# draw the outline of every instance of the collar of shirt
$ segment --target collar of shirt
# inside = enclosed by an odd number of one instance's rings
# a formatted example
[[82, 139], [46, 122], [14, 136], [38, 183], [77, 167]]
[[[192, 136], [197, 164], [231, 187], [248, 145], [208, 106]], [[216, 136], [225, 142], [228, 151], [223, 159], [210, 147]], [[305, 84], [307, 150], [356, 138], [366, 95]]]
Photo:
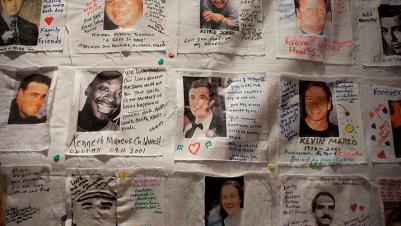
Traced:
[[18, 16], [17, 18], [10, 17], [6, 15], [3, 13], [1, 14], [4, 20], [7, 24], [9, 28], [10, 28], [12, 21], [16, 21], [18, 20]]
[[[300, 29], [301, 33], [304, 34], [313, 35], [306, 32], [301, 28]], [[325, 31], [323, 31], [320, 33], [315, 35], [323, 36], [323, 32]]]
[[211, 112], [209, 116], [205, 118], [201, 124], [202, 124], [204, 132], [205, 130], [206, 132], [209, 128], [213, 117], [213, 113]]

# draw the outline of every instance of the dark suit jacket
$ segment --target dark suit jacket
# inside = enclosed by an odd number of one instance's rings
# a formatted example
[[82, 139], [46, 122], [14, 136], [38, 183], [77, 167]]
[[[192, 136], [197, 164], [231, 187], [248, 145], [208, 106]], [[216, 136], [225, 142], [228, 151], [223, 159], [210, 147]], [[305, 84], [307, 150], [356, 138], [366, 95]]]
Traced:
[[[226, 123], [225, 119], [223, 119], [213, 114], [213, 115], [209, 128], [205, 128], [202, 130], [214, 130], [216, 137], [226, 137]], [[194, 130], [195, 132], [196, 127], [191, 127], [185, 134], [185, 138], [192, 138], [193, 136]]]
[[[19, 43], [17, 43], [17, 40], [10, 40], [10, 42], [6, 43], [5, 44], [1, 38], [0, 39], [0, 46], [16, 44], [24, 45], [28, 45], [32, 46], [37, 45], [38, 35], [38, 29], [36, 25], [20, 17], [18, 17], [17, 23], [19, 39]], [[2, 16], [0, 14], [0, 38], [6, 31], [10, 31], [10, 30], [7, 24], [4, 20]]]

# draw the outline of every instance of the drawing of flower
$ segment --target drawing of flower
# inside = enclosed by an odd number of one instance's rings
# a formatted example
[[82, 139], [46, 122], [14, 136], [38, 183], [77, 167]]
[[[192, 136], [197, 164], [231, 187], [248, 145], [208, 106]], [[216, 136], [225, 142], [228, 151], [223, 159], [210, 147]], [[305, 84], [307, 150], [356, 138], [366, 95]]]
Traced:
[[214, 129], [210, 129], [205, 132], [206, 133], [206, 137], [211, 138], [216, 137], [217, 136], [216, 129], [215, 127]]

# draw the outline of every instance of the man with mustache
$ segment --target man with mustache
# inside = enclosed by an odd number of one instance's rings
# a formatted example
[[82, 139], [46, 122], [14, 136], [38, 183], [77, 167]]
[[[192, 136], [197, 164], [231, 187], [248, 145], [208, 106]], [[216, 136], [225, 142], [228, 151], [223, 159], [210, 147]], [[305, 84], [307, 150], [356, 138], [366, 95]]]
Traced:
[[12, 101], [8, 120], [8, 124], [31, 124], [44, 123], [46, 120], [46, 115], [44, 115], [39, 111], [45, 103], [47, 92], [50, 86], [51, 80], [50, 78], [44, 75], [40, 74], [33, 74], [26, 77], [21, 81], [16, 97]]
[[79, 113], [77, 130], [78, 132], [99, 131], [117, 131], [120, 129], [119, 124], [119, 117], [122, 95], [122, 87], [123, 77], [121, 73], [117, 71], [103, 71], [96, 75], [93, 81], [88, 86], [85, 91], [85, 95], [87, 96], [84, 107]]
[[19, 15], [23, 2], [23, 0], [0, 0], [2, 11], [0, 18], [0, 46], [16, 44], [17, 45], [31, 45], [29, 46], [37, 45], [38, 35], [38, 29], [36, 25], [21, 17]]
[[335, 204], [335, 199], [333, 195], [328, 192], [319, 192], [315, 197], [312, 202], [312, 212], [314, 215], [315, 220], [317, 226], [329, 226], [332, 222], [334, 216]]
[[401, 55], [401, 5], [381, 5], [378, 9], [379, 13], [381, 28], [383, 48], [384, 55]]
[[210, 83], [204, 79], [200, 79], [193, 81], [190, 87], [188, 96], [189, 100], [190, 110], [194, 118], [189, 126], [184, 129], [185, 138], [202, 137], [225, 137], [226, 135], [225, 121], [216, 115], [212, 113], [212, 108], [215, 104], [215, 100], [216, 92]]
[[133, 28], [136, 24], [137, 25], [142, 16], [143, 12], [143, 0], [105, 0], [104, 26], [104, 30], [127, 29]]

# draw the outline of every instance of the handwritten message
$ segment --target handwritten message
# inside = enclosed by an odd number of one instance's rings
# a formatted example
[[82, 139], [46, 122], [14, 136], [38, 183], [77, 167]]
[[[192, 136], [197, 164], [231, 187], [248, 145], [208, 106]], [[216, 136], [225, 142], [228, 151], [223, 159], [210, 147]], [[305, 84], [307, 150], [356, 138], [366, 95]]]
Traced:
[[67, 184], [67, 186], [71, 194], [72, 198], [86, 191], [91, 189], [94, 190], [111, 190], [112, 186], [116, 184], [116, 178], [110, 176], [108, 177], [100, 175], [84, 175], [82, 176], [77, 176], [69, 177]]
[[36, 207], [33, 207], [29, 205], [29, 206], [24, 207], [20, 208], [16, 207], [12, 208], [7, 208], [6, 211], [6, 218], [7, 224], [20, 224], [30, 220], [31, 219], [40, 212], [40, 208]]
[[400, 201], [401, 203], [401, 179], [391, 178], [392, 179], [388, 178], [389, 179], [379, 179], [379, 188], [380, 196], [383, 202], [391, 202]]
[[[333, 207], [332, 211], [324, 211], [326, 218], [332, 224], [361, 226], [370, 224], [370, 215], [369, 211], [370, 207], [370, 192], [369, 185], [366, 179], [362, 177], [352, 176], [346, 176], [342, 177], [336, 176], [285, 176], [281, 179], [285, 182], [281, 185], [280, 215], [281, 225], [297, 225], [301, 226], [316, 225], [322, 220], [315, 212], [314, 206], [319, 205], [320, 197], [328, 197], [324, 205], [330, 205], [331, 202]], [[309, 192], [305, 193], [306, 189]]]
[[151, 178], [147, 179], [134, 179], [132, 183], [133, 193], [130, 198], [133, 198], [134, 205], [133, 210], [138, 211], [142, 210], [145, 211], [150, 211], [154, 214], [163, 214], [163, 211], [161, 202], [161, 198], [159, 193], [160, 187], [162, 184], [161, 178]]
[[295, 100], [294, 102], [294, 98], [298, 95], [297, 83], [291, 80], [282, 82], [281, 101], [281, 105], [280, 120], [279, 125], [281, 130], [281, 134], [286, 137], [287, 141], [291, 141], [294, 137], [298, 136], [298, 131], [292, 129], [293, 125], [297, 122], [300, 112], [299, 111], [299, 103]]
[[47, 168], [38, 169], [34, 170], [27, 168], [14, 168], [11, 173], [9, 180], [10, 185], [9, 189], [8, 194], [13, 195], [24, 194], [44, 192], [49, 192], [49, 183], [48, 179], [49, 171]]
[[97, 0], [87, 0], [82, 3], [80, 11], [76, 12], [81, 15], [80, 20], [77, 20], [71, 30], [73, 34], [73, 44], [72, 48], [74, 52], [96, 53], [101, 52], [128, 51], [159, 50], [163, 50], [165, 47], [165, 1], [159, 0], [152, 0], [140, 2], [143, 6], [143, 11], [142, 16], [131, 28], [120, 29], [119, 26], [113, 27], [108, 27], [104, 8], [107, 6]]

